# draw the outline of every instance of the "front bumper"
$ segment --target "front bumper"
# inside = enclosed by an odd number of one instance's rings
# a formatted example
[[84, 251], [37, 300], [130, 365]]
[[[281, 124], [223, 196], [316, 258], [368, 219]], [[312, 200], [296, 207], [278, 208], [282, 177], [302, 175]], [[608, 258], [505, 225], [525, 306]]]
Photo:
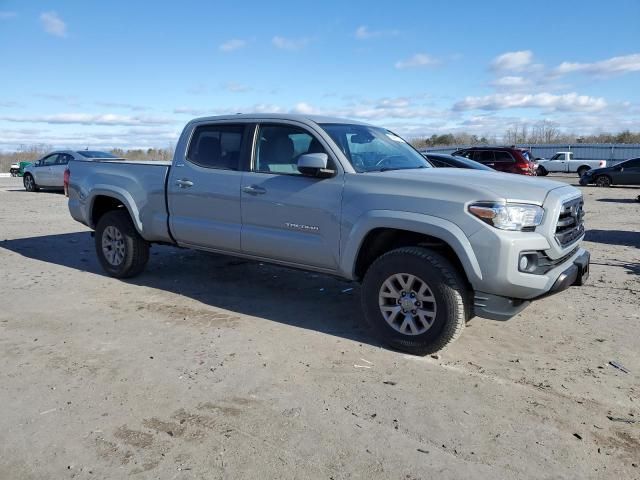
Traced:
[[579, 184], [583, 186], [589, 185], [589, 184], [594, 182], [594, 178], [593, 175], [585, 175], [581, 177], [579, 181]]
[[531, 300], [542, 298], [565, 290], [572, 286], [579, 286], [584, 284], [587, 280], [589, 276], [590, 254], [587, 250], [580, 250], [578, 254], [572, 259], [572, 263], [558, 274], [550, 289], [546, 292], [533, 299], [519, 299], [482, 292], [476, 291], [474, 299], [474, 307], [475, 315], [484, 318], [496, 320], [507, 320], [519, 313], [531, 303]]

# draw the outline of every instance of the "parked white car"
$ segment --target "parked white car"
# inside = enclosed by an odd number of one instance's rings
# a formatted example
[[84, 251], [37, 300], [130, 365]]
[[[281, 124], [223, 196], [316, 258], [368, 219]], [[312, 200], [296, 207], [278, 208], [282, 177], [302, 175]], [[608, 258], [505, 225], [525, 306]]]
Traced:
[[540, 176], [544, 176], [551, 172], [565, 172], [563, 173], [577, 172], [581, 178], [585, 172], [593, 168], [602, 168], [607, 166], [607, 162], [604, 160], [590, 160], [574, 159], [573, 152], [568, 151], [566, 152], [558, 152], [551, 157], [551, 159], [542, 159], [538, 160], [537, 174]]
[[85, 151], [62, 150], [52, 152], [24, 168], [23, 185], [27, 191], [32, 192], [38, 191], [41, 187], [48, 188], [63, 189], [64, 183], [64, 172], [70, 160], [81, 160], [85, 161], [98, 160], [124, 160], [107, 152], [83, 150]]

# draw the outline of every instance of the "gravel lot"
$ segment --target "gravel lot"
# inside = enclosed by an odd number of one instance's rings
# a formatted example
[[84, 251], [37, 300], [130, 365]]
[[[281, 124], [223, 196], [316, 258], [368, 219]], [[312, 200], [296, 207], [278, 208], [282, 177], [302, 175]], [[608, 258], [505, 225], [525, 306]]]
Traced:
[[[0, 183], [0, 409], [0, 479], [125, 478], [155, 479], [318, 478], [416, 479], [439, 478], [640, 478], [640, 203], [635, 201], [640, 188], [585, 189], [588, 231], [586, 246], [593, 253], [590, 284], [537, 302], [505, 324], [476, 318], [455, 345], [438, 357], [415, 358], [380, 346], [361, 325], [358, 286], [314, 274], [168, 247], [154, 247], [147, 271], [126, 283], [102, 275], [88, 230], [70, 218], [63, 195], [49, 192], [29, 194], [22, 190], [19, 178], [1, 178]], [[625, 366], [630, 374], [612, 367], [610, 360]]]

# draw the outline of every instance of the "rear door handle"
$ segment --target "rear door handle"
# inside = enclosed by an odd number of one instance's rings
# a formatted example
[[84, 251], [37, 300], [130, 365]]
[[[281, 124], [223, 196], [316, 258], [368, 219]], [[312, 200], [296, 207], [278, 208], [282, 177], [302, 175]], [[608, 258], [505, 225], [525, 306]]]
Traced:
[[263, 188], [256, 185], [252, 185], [250, 186], [243, 187], [243, 192], [254, 195], [266, 194], [266, 189]]
[[188, 188], [193, 186], [193, 182], [189, 180], [185, 179], [179, 179], [181, 180], [176, 180], [175, 184], [179, 187], [182, 188]]

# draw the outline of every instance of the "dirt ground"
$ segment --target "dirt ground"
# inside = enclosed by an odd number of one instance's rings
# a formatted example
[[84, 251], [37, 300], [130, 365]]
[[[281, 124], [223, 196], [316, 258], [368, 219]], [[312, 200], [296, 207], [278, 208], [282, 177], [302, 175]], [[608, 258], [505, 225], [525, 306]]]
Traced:
[[[105, 277], [98, 265], [89, 231], [71, 219], [61, 193], [24, 193], [19, 179], [3, 178], [0, 187], [0, 479], [120, 479], [358, 478], [375, 479], [640, 478], [640, 204], [636, 201], [640, 188], [585, 189], [588, 231], [586, 245], [593, 255], [590, 284], [538, 301], [508, 323], [474, 319], [458, 341], [438, 358], [419, 358], [392, 351], [378, 344], [361, 325], [358, 286], [319, 275], [168, 247], [153, 247], [147, 271], [137, 278], [126, 282]], [[625, 366], [630, 374], [611, 366], [611, 360]]]

